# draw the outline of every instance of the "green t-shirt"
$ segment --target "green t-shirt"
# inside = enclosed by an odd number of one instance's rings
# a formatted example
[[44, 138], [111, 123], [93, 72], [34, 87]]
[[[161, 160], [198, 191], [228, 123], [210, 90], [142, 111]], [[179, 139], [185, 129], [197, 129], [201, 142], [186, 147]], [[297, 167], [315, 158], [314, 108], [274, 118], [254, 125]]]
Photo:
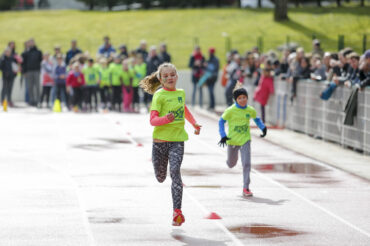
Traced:
[[130, 80], [133, 79], [134, 75], [134, 71], [131, 69], [127, 71], [122, 71], [122, 76], [123, 84], [126, 86], [130, 86]]
[[107, 66], [106, 68], [100, 67], [100, 72], [101, 76], [100, 87], [109, 86], [110, 86], [110, 70]]
[[134, 66], [134, 70], [135, 74], [133, 82], [133, 87], [138, 87], [141, 80], [146, 76], [147, 68], [146, 63], [141, 63], [143, 64], [138, 64]]
[[99, 71], [97, 67], [95, 66], [89, 67], [87, 66], [83, 68], [83, 72], [85, 79], [86, 86], [87, 85], [97, 85], [100, 77]]
[[250, 132], [250, 118], [255, 119], [257, 114], [256, 115], [256, 111], [252, 106], [248, 106], [244, 109], [239, 108], [234, 104], [225, 110], [222, 116], [222, 118], [228, 122], [228, 137], [231, 139], [227, 141], [227, 145], [232, 145], [241, 146], [251, 139]]
[[188, 140], [188, 135], [184, 129], [185, 119], [185, 93], [183, 89], [178, 89], [175, 91], [168, 91], [161, 89], [154, 93], [152, 102], [151, 109], [159, 112], [159, 117], [164, 116], [171, 112], [175, 115], [175, 119], [173, 122], [163, 125], [154, 127], [153, 135], [153, 139], [158, 139], [166, 141], [177, 142], [182, 142]]
[[111, 79], [111, 82], [112, 86], [120, 86], [121, 84], [121, 80], [123, 69], [122, 71], [122, 66], [121, 64], [111, 63], [109, 67]]

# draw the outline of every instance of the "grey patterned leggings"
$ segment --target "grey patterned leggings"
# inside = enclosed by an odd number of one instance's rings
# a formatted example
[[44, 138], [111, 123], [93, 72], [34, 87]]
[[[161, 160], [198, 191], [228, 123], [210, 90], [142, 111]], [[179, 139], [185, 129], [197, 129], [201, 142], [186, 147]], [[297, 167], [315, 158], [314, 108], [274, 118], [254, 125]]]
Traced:
[[161, 143], [153, 143], [152, 154], [152, 160], [154, 168], [155, 175], [158, 181], [161, 183], [166, 179], [168, 162], [169, 160], [170, 166], [170, 174], [172, 181], [171, 190], [172, 194], [173, 206], [174, 209], [181, 209], [182, 199], [183, 187], [180, 170], [181, 164], [183, 159], [184, 151], [184, 142], [165, 142]]

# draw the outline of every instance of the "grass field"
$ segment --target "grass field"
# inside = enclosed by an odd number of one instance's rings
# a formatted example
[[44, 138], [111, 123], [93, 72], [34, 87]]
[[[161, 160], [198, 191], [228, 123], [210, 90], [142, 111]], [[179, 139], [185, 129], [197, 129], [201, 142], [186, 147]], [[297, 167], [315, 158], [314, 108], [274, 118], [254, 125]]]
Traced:
[[17, 44], [17, 51], [20, 52], [23, 48], [23, 42], [32, 36], [40, 48], [44, 51], [52, 52], [53, 46], [57, 44], [61, 45], [64, 53], [69, 47], [70, 40], [74, 38], [78, 39], [79, 45], [83, 50], [88, 50], [94, 57], [104, 35], [109, 35], [115, 48], [123, 43], [127, 44], [129, 49], [136, 48], [141, 39], [146, 39], [149, 45], [158, 44], [163, 41], [167, 43], [174, 62], [179, 68], [185, 68], [196, 38], [205, 52], [210, 46], [214, 46], [219, 57], [223, 59], [226, 52], [225, 38], [221, 33], [227, 33], [231, 39], [232, 47], [244, 52], [257, 44], [257, 37], [263, 37], [263, 51], [274, 49], [285, 42], [288, 34], [291, 42], [298, 42], [307, 50], [311, 50], [312, 33], [316, 35], [322, 42], [322, 47], [326, 50], [336, 51], [338, 35], [341, 34], [345, 35], [345, 45], [354, 47], [358, 52], [362, 52], [362, 36], [367, 33], [367, 47], [370, 48], [370, 7], [348, 7], [344, 8], [307, 8], [289, 9], [290, 20], [282, 23], [273, 22], [272, 10], [268, 9], [255, 10], [251, 9], [205, 9], [136, 11], [124, 12], [96, 12], [65, 10], [61, 11], [2, 12], [0, 13], [0, 50], [10, 40], [15, 40]]

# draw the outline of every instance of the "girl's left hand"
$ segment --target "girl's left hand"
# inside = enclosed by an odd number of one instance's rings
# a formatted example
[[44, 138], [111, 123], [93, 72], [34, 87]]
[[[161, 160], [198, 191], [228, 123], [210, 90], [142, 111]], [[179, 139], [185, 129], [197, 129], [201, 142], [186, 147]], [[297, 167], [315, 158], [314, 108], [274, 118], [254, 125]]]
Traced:
[[201, 128], [202, 126], [196, 123], [194, 125], [195, 130], [194, 133], [195, 135], [199, 135], [200, 133]]

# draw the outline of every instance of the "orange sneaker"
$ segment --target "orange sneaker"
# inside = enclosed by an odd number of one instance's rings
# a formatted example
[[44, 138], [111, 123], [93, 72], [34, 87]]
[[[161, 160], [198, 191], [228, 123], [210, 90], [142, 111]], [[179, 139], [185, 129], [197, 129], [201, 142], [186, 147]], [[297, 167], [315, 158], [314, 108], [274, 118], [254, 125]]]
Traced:
[[173, 218], [172, 225], [175, 226], [181, 226], [181, 224], [185, 222], [185, 219], [183, 215], [181, 210], [179, 209], [175, 209], [173, 214]]
[[248, 189], [244, 188], [243, 191], [243, 196], [245, 197], [249, 197], [253, 196], [253, 193]]

